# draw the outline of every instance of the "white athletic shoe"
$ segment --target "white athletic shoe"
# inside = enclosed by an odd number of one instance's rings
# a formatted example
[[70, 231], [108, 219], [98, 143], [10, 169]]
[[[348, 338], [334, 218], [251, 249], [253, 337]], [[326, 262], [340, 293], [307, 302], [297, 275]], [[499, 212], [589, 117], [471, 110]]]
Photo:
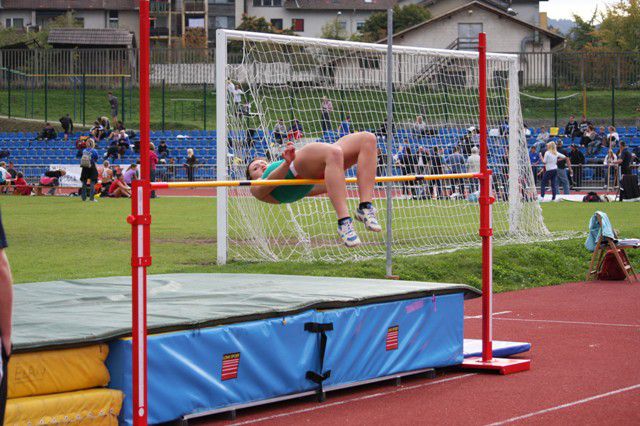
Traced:
[[353, 221], [350, 217], [349, 220], [344, 222], [343, 224], [338, 226], [338, 232], [342, 240], [347, 247], [354, 247], [360, 245], [361, 241], [355, 231], [353, 225]]
[[376, 209], [372, 207], [367, 209], [357, 209], [355, 217], [359, 221], [364, 222], [366, 229], [375, 232], [380, 232], [382, 229], [376, 218]]

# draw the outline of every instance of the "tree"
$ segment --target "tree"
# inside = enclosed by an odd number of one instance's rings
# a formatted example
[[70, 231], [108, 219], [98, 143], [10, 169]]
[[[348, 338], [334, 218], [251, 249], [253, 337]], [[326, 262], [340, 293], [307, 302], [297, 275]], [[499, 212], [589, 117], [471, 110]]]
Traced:
[[294, 35], [296, 34], [290, 29], [286, 29], [280, 30], [276, 28], [269, 22], [263, 17], [250, 16], [246, 14], [243, 14], [240, 25], [237, 28], [237, 30], [265, 33], [272, 33]]
[[11, 28], [0, 30], [0, 46], [22, 43], [38, 48], [51, 46], [47, 42], [50, 28], [65, 28], [84, 27], [76, 18], [74, 13], [70, 11], [62, 15], [58, 16], [44, 25], [44, 28], [38, 32], [28, 32], [16, 31], [15, 29]]
[[337, 19], [332, 19], [322, 26], [322, 31], [321, 38], [340, 40], [346, 40], [346, 30], [340, 26], [340, 24]]
[[607, 8], [601, 15], [602, 22], [597, 31], [597, 35], [603, 45], [604, 45], [610, 50], [632, 51], [636, 52], [640, 51], [640, 0], [628, 0], [621, 1]]
[[574, 14], [575, 26], [571, 29], [567, 35], [567, 45], [571, 50], [578, 51], [583, 50], [588, 47], [594, 47], [598, 45], [598, 36], [596, 32], [595, 20], [597, 13], [597, 9], [589, 20], [584, 20], [579, 16]]
[[[403, 6], [396, 5], [393, 9], [393, 33], [395, 33], [428, 20], [431, 18], [431, 13], [426, 7], [416, 4], [410, 4]], [[369, 42], [374, 42], [384, 38], [387, 34], [387, 12], [378, 12], [371, 15], [365, 22], [361, 31], [360, 39]]]

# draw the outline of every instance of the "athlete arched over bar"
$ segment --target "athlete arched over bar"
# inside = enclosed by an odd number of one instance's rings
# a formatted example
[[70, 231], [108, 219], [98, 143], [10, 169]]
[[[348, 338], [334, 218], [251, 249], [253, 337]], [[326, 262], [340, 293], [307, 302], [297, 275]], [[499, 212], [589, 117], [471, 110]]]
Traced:
[[251, 161], [247, 167], [247, 179], [325, 179], [325, 184], [318, 185], [281, 186], [277, 187], [263, 186], [251, 186], [251, 194], [261, 201], [274, 204], [295, 202], [305, 197], [327, 193], [336, 212], [338, 220], [338, 232], [346, 247], [355, 247], [361, 243], [353, 225], [353, 221], [347, 207], [347, 192], [345, 178], [345, 171], [357, 164], [357, 181], [360, 203], [354, 217], [365, 224], [366, 229], [379, 233], [381, 229], [376, 217], [376, 211], [372, 204], [377, 162], [376, 136], [369, 132], [358, 132], [341, 137], [335, 144], [311, 143], [296, 151], [292, 142], [288, 143], [282, 155], [283, 159], [269, 164], [264, 158], [257, 158]]

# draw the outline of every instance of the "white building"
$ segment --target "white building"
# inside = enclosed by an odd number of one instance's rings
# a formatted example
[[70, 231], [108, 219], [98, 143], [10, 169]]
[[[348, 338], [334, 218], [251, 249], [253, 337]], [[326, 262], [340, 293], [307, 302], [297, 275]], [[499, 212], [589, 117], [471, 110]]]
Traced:
[[121, 29], [133, 32], [137, 41], [139, 32], [138, 0], [0, 0], [0, 26], [7, 28], [11, 27], [19, 29], [37, 30], [51, 20], [72, 10], [77, 21], [85, 29]]
[[244, 1], [236, 0], [236, 26], [240, 24], [242, 15], [246, 14], [250, 16], [263, 17], [277, 28], [292, 28], [298, 35], [312, 37], [320, 37], [322, 33], [322, 27], [333, 19], [347, 38], [357, 32], [372, 13], [383, 11], [399, 2], [398, 0], [248, 0]]

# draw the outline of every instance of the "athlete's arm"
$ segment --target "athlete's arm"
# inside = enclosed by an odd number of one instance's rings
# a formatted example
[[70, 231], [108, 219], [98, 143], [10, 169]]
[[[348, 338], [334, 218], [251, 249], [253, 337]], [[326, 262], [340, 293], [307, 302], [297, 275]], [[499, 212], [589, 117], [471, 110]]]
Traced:
[[[291, 164], [295, 158], [295, 148], [293, 143], [289, 142], [282, 155], [284, 160], [281, 164], [266, 177], [266, 180], [276, 180], [285, 179]], [[252, 186], [250, 190], [253, 196], [257, 198], [258, 200], [270, 203], [277, 203], [270, 194], [276, 188], [273, 186]]]

